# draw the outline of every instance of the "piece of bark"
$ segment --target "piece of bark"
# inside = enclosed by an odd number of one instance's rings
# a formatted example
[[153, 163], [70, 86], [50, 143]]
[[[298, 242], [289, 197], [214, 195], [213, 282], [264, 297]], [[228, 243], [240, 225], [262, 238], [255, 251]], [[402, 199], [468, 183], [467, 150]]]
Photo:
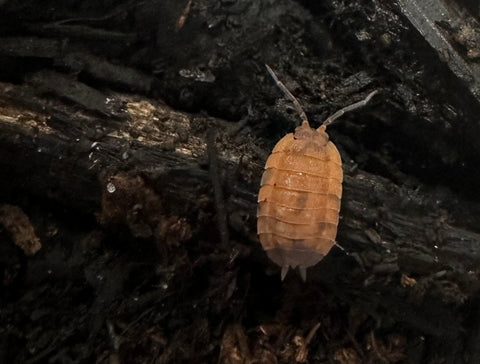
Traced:
[[35, 233], [35, 231], [27, 215], [17, 206], [5, 204], [0, 205], [0, 224], [7, 230], [15, 244], [23, 250], [25, 254], [32, 255], [38, 252], [41, 248], [41, 244], [40, 240]]

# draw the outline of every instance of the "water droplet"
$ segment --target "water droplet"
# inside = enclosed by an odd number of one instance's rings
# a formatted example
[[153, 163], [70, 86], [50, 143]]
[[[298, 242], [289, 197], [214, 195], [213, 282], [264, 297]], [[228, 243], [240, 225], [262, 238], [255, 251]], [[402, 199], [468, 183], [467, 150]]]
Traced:
[[107, 185], [107, 191], [110, 193], [114, 193], [116, 190], [116, 188], [114, 184], [110, 182]]

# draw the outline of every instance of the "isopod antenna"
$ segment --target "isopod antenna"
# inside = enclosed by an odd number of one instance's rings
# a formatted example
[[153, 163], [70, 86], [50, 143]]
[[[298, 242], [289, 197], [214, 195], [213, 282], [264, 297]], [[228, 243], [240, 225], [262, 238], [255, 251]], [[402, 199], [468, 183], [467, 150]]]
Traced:
[[282, 91], [293, 103], [302, 120], [302, 124], [304, 124], [309, 125], [307, 117], [304, 111], [299, 102], [293, 95], [286, 87], [278, 78], [274, 72], [270, 67], [269, 65], [265, 64], [267, 70], [271, 76], [274, 80], [276, 84]]
[[325, 120], [320, 127], [324, 127], [324, 128], [331, 124], [331, 123], [346, 113], [365, 106], [371, 99], [374, 95], [378, 93], [378, 90], [375, 90], [368, 94], [366, 98], [362, 100], [347, 106], [339, 110]]

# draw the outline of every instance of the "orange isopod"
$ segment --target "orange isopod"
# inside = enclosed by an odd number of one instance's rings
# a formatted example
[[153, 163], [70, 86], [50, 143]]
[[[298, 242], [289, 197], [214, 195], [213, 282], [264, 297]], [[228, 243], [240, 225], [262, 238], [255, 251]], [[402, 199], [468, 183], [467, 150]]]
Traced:
[[261, 244], [271, 260], [282, 267], [281, 279], [283, 280], [289, 268], [299, 267], [301, 278], [306, 281], [306, 268], [317, 264], [331, 249], [336, 244], [335, 240], [339, 218], [343, 176], [341, 159], [338, 151], [326, 132], [326, 127], [343, 114], [367, 104], [377, 91], [373, 91], [363, 100], [343, 108], [326, 119], [318, 129], [311, 128], [305, 113], [297, 100], [277, 77], [270, 67], [266, 65], [268, 71], [278, 86], [294, 104], [302, 119], [302, 124], [296, 128], [294, 133], [289, 133], [277, 143], [267, 161], [262, 178], [258, 199], [257, 218], [257, 230]]

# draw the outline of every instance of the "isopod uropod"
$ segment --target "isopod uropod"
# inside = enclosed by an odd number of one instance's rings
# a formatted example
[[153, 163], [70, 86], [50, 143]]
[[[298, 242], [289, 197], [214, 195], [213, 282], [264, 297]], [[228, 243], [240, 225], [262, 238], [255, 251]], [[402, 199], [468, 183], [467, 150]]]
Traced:
[[290, 267], [299, 267], [301, 278], [306, 281], [306, 268], [315, 265], [326, 255], [335, 244], [342, 191], [343, 172], [341, 159], [338, 151], [326, 132], [326, 127], [344, 113], [366, 105], [377, 92], [373, 91], [363, 100], [341, 109], [329, 117], [316, 129], [311, 128], [305, 113], [297, 100], [277, 77], [270, 67], [266, 65], [268, 71], [275, 81], [277, 85], [294, 104], [302, 119], [302, 124], [296, 128], [294, 133], [289, 133], [277, 143], [267, 161], [262, 178], [258, 199], [257, 218], [257, 230], [261, 244], [271, 260], [282, 267], [282, 281]]

